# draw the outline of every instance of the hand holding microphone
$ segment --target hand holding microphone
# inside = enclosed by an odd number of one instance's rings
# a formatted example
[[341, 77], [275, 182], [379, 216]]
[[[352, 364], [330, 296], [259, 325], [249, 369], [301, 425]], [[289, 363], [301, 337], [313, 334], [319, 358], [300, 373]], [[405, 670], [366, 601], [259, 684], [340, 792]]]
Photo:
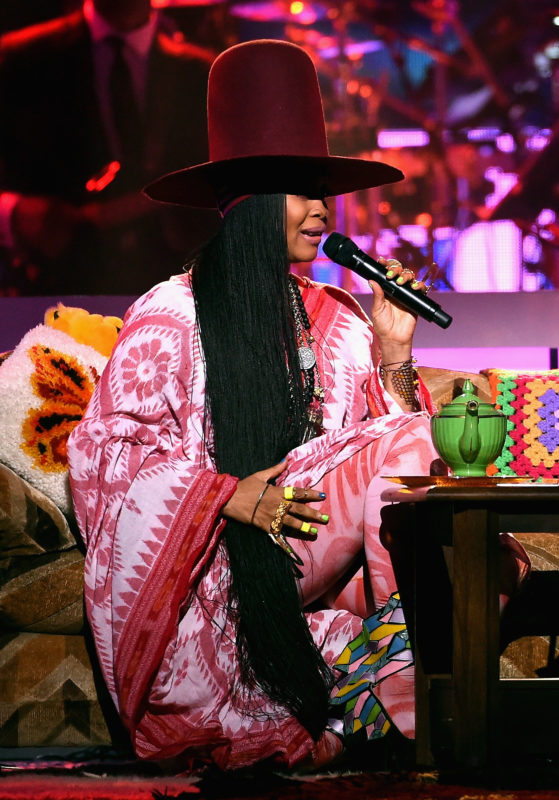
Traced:
[[378, 283], [386, 294], [393, 298], [399, 305], [429, 321], [434, 322], [442, 328], [446, 328], [452, 323], [452, 318], [434, 301], [422, 293], [414, 290], [407, 284], [399, 284], [387, 278], [387, 269], [381, 264], [363, 251], [349, 238], [335, 231], [324, 242], [323, 251], [330, 259], [350, 269], [368, 281], [372, 280]]

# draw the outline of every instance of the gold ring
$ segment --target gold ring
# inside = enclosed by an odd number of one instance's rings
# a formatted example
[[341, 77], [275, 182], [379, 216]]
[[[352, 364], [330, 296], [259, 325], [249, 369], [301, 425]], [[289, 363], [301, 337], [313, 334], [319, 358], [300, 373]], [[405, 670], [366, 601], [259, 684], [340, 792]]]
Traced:
[[275, 537], [280, 537], [283, 524], [283, 519], [291, 507], [291, 502], [283, 499], [279, 504], [275, 514], [275, 516], [270, 526], [270, 533]]
[[295, 498], [295, 494], [294, 487], [292, 486], [287, 486], [285, 487], [284, 488], [284, 499], [290, 501], [294, 500]]

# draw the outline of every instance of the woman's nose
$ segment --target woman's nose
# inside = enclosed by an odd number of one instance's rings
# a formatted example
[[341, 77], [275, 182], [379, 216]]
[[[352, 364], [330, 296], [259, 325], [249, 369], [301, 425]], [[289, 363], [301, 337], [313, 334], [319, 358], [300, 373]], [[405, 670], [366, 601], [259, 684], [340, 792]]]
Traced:
[[315, 217], [319, 217], [327, 220], [328, 214], [328, 209], [325, 201], [321, 199], [317, 199], [312, 201], [311, 215]]

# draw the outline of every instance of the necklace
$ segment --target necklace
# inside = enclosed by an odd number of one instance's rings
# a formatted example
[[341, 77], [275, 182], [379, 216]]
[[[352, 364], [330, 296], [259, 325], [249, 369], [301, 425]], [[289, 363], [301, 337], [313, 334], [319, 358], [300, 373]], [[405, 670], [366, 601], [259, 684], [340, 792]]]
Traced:
[[[304, 401], [307, 407], [307, 418], [302, 443], [310, 440], [322, 432], [323, 413], [322, 409], [324, 393], [314, 351], [311, 346], [315, 340], [310, 332], [311, 324], [298, 286], [293, 276], [289, 276], [288, 288], [296, 333], [299, 363], [302, 373]], [[290, 382], [292, 390], [292, 379], [290, 375]]]

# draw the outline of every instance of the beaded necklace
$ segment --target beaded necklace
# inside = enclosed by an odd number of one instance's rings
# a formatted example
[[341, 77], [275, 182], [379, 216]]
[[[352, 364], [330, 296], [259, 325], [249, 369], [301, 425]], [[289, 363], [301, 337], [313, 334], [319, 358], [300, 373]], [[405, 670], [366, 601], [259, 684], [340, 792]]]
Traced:
[[[288, 288], [296, 333], [299, 363], [302, 371], [303, 391], [304, 402], [307, 407], [307, 419], [302, 441], [304, 443], [322, 433], [324, 389], [322, 385], [315, 354], [311, 346], [315, 340], [310, 332], [311, 324], [298, 286], [293, 276], [289, 276]], [[293, 392], [293, 380], [290, 374], [289, 381], [290, 394]]]

